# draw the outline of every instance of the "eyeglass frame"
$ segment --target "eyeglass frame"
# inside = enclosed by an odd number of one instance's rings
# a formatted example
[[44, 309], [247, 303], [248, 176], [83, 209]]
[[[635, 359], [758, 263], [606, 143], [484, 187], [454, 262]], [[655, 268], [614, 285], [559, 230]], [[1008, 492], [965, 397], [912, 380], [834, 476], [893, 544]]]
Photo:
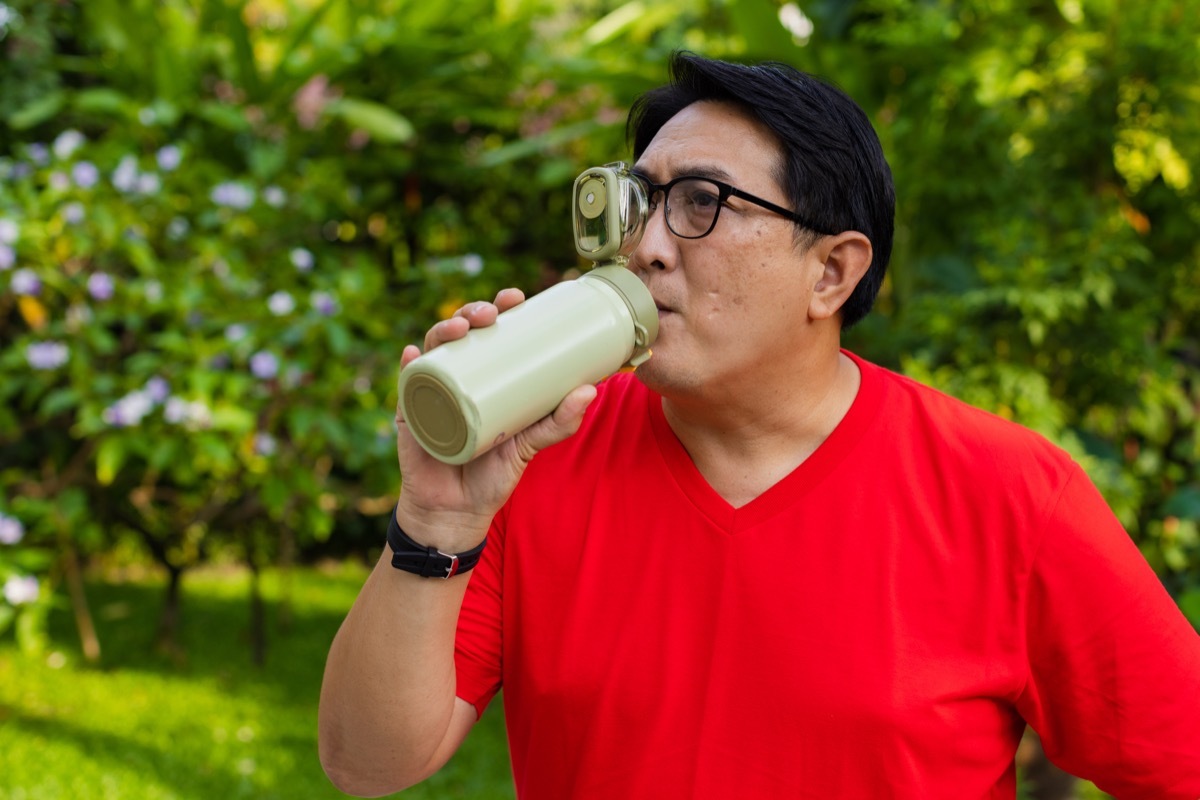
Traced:
[[[810, 220], [802, 215], [744, 191], [724, 182], [711, 177], [698, 175], [685, 175], [679, 176], [664, 184], [657, 184], [641, 173], [631, 172], [632, 176], [642, 183], [647, 192], [647, 201], [652, 203], [652, 199], [660, 190], [663, 194], [664, 212], [664, 221], [672, 234], [680, 238], [694, 240], [707, 237], [715, 228], [721, 209], [730, 197], [736, 197], [759, 206], [821, 235], [835, 235], [834, 233], [812, 224]], [[718, 204], [709, 228], [702, 234], [691, 236], [678, 233], [671, 224], [666, 206], [670, 190], [677, 184], [687, 180], [704, 181], [718, 187]]]

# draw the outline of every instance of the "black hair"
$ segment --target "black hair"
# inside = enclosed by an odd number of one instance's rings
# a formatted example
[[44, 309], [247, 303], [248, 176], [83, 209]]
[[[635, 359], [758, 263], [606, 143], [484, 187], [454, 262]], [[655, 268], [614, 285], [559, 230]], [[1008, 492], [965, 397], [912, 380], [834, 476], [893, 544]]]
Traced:
[[[698, 101], [722, 101], [739, 106], [773, 132], [783, 150], [784, 162], [779, 182], [797, 212], [825, 231], [857, 230], [867, 236], [873, 246], [872, 264], [841, 309], [843, 330], [850, 327], [869, 313], [882, 282], [892, 250], [895, 197], [892, 176], [876, 133], [864, 111], [843, 91], [816, 77], [780, 63], [765, 63], [753, 66], [723, 62], [680, 51], [673, 54], [670, 63], [671, 83], [642, 94], [633, 104], [627, 122], [627, 137], [633, 141], [634, 158], [639, 158], [665, 123], [686, 107]], [[817, 235], [800, 227], [797, 235]]]

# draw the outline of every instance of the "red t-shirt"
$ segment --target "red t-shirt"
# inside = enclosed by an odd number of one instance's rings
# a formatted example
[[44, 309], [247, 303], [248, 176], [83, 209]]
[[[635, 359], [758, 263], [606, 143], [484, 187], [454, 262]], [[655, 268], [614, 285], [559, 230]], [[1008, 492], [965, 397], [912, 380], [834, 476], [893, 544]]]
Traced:
[[627, 374], [605, 381], [578, 434], [538, 455], [493, 526], [483, 560], [471, 578], [458, 629], [457, 693], [481, 712], [502, 685], [517, 794], [523, 800], [578, 798], [1011, 798], [1015, 795], [1014, 753], [1026, 720], [1040, 732], [1050, 758], [1119, 797], [1200, 798], [1200, 638], [1182, 616], [1084, 473], [1065, 453], [1028, 431], [856, 358], [863, 376], [860, 392], [844, 420], [814, 454], [762, 496], [734, 510], [702, 478], [663, 417], [660, 399]]

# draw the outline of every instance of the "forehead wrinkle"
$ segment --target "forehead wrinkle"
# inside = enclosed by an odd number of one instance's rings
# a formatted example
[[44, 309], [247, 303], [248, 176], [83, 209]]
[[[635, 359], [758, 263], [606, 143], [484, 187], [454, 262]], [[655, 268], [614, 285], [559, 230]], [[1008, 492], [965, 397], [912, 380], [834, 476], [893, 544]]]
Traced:
[[665, 178], [656, 174], [654, 170], [647, 170], [640, 161], [632, 167], [631, 171], [655, 184], [662, 184], [682, 176], [705, 178], [716, 180], [727, 183], [731, 182], [732, 176], [728, 171], [719, 166], [708, 164], [685, 165], [675, 170]]

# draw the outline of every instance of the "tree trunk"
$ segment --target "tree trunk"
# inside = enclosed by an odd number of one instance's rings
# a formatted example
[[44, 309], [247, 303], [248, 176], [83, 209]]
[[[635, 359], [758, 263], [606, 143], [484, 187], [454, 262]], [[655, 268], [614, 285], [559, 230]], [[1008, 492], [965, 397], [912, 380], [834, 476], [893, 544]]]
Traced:
[[184, 569], [168, 562], [164, 559], [160, 559], [169, 574], [161, 613], [155, 639], [157, 648], [178, 660], [183, 657], [184, 651], [180, 639], [181, 617], [181, 586]]
[[296, 547], [295, 534], [291, 527], [286, 525], [281, 528], [280, 539], [279, 561], [280, 579], [280, 596], [278, 610], [277, 624], [281, 630], [286, 631], [290, 628], [293, 617], [292, 597], [293, 593], [293, 569], [296, 558]]
[[62, 544], [64, 576], [67, 584], [76, 626], [80, 640], [82, 652], [87, 662], [94, 665], [100, 662], [101, 649], [86, 594], [77, 552], [70, 540], [64, 537]]
[[251, 574], [250, 597], [250, 641], [253, 663], [259, 667], [265, 665], [266, 649], [266, 633], [265, 610], [261, 589], [261, 571], [254, 559], [248, 559]]

